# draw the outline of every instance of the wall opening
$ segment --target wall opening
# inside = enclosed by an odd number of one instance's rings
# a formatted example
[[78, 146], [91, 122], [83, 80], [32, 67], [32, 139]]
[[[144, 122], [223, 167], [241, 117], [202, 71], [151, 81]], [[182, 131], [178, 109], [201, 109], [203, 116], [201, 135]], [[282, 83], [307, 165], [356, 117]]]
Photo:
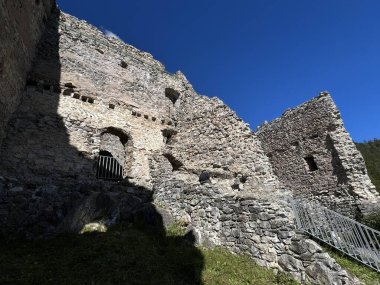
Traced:
[[123, 179], [124, 175], [124, 169], [126, 168], [127, 160], [127, 149], [128, 135], [121, 130], [114, 128], [107, 128], [100, 136], [100, 145], [98, 166], [97, 173], [97, 178], [102, 179], [115, 180], [119, 180]]
[[318, 170], [318, 167], [315, 160], [313, 156], [308, 156], [303, 158], [305, 159], [305, 160], [308, 166], [309, 171], [312, 172]]
[[122, 68], [127, 68], [128, 66], [128, 65], [125, 61], [121, 60], [120, 65]]
[[180, 95], [181, 94], [177, 91], [171, 88], [166, 88], [165, 91], [165, 96], [171, 100], [173, 104], [174, 105], [178, 99]]
[[166, 144], [170, 144], [172, 140], [173, 137], [177, 132], [171, 129], [164, 129], [163, 131], [162, 129], [163, 141]]
[[68, 88], [63, 91], [63, 95], [69, 96], [74, 93], [74, 89], [72, 88]]

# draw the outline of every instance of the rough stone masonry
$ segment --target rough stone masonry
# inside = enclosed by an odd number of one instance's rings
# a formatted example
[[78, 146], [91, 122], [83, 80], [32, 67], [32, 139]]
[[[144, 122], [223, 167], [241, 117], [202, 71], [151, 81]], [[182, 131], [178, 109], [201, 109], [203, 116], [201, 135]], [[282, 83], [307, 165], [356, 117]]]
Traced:
[[[352, 217], [369, 213], [378, 205], [379, 198], [367, 175], [363, 159], [345, 130], [338, 111], [329, 95], [324, 94], [286, 113], [280, 118], [259, 128], [257, 134], [219, 99], [198, 95], [182, 73], [170, 74], [152, 56], [114, 38], [107, 37], [93, 26], [60, 11], [52, 1], [18, 1], [0, 0], [0, 21], [7, 33], [1, 33], [0, 72], [0, 230], [2, 234], [21, 234], [29, 238], [44, 238], [64, 232], [79, 232], [87, 225], [96, 222], [108, 226], [132, 216], [152, 202], [166, 210], [196, 236], [198, 243], [207, 246], [224, 246], [233, 252], [249, 254], [261, 266], [289, 272], [298, 280], [321, 284], [356, 284], [357, 280], [346, 272], [314, 242], [296, 232], [288, 196], [300, 195], [323, 202], [328, 201], [327, 206]], [[99, 179], [99, 171], [109, 170], [115, 165], [122, 168], [122, 180]], [[101, 155], [114, 163], [104, 166], [99, 163]], [[20, 42], [21, 49], [14, 51], [14, 39]]]

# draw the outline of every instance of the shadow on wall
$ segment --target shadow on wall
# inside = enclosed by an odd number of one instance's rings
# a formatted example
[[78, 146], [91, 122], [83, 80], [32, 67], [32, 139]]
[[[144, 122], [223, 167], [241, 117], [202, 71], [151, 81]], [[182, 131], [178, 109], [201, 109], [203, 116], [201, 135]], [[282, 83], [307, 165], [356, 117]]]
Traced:
[[157, 209], [150, 204], [146, 204], [138, 210], [132, 214], [122, 223], [103, 233], [93, 232], [80, 235], [62, 235], [53, 239], [32, 241], [0, 239], [0, 268], [9, 273], [0, 275], [0, 284], [87, 284], [163, 284], [184, 284], [203, 284], [201, 280], [201, 274], [204, 264], [204, 258], [201, 252], [194, 246], [192, 236], [181, 236], [173, 229], [170, 235], [166, 235], [164, 230], [164, 223], [171, 223]]
[[[70, 143], [71, 138], [80, 132], [81, 138], [85, 137], [88, 145], [93, 146], [97, 130], [70, 116], [62, 117], [58, 111], [61, 94], [61, 66], [60, 51], [70, 47], [60, 43], [59, 26], [59, 11], [55, 11], [48, 21], [47, 26], [38, 47], [38, 52], [32, 68], [21, 104], [8, 125], [0, 156], [0, 233], [3, 237], [2, 245], [10, 243], [3, 238], [13, 232], [28, 238], [54, 237], [59, 233], [72, 232], [76, 233], [92, 222], [108, 226], [125, 220], [129, 227], [120, 230], [121, 225], [108, 233], [55, 238], [48, 241], [36, 241], [28, 243], [28, 250], [38, 253], [37, 256], [22, 257], [17, 261], [25, 268], [31, 264], [29, 258], [37, 258], [35, 283], [44, 284], [65, 284], [74, 276], [81, 278], [79, 284], [88, 284], [90, 280], [94, 280], [95, 284], [117, 283], [121, 281], [128, 281], [131, 275], [138, 279], [132, 284], [200, 284], [200, 275], [203, 265], [203, 256], [194, 245], [194, 239], [188, 238], [186, 242], [180, 237], [167, 237], [162, 216], [163, 212], [152, 205], [152, 192], [148, 189], [132, 185], [126, 179], [117, 182], [96, 180], [97, 157], [79, 150]], [[7, 282], [18, 283], [28, 276], [19, 273], [7, 275]], [[0, 268], [6, 268], [13, 265], [0, 256]], [[6, 247], [1, 250], [2, 254], [8, 248], [9, 255], [16, 247]], [[178, 246], [181, 250], [171, 252], [173, 246]], [[191, 258], [197, 261], [187, 263], [186, 258]], [[58, 263], [62, 256], [65, 264]], [[82, 270], [77, 270], [79, 260]], [[11, 268], [6, 272], [17, 272]], [[119, 146], [121, 153], [126, 150]], [[54, 256], [49, 251], [56, 252]], [[51, 261], [57, 258], [57, 263]], [[68, 84], [65, 88], [71, 88]]]

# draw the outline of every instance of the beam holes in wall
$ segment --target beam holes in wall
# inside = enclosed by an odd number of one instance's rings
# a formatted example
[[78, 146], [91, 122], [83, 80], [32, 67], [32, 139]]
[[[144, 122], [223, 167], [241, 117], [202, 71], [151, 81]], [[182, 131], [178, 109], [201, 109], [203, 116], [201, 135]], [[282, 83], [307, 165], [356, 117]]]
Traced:
[[178, 171], [183, 165], [183, 163], [176, 159], [173, 155], [169, 154], [164, 154], [163, 156], [167, 158], [170, 163], [172, 167], [172, 171]]
[[115, 105], [110, 103], [109, 106], [110, 109], [115, 109]]
[[76, 93], [74, 93], [73, 98], [78, 99], [80, 99], [80, 94]]
[[319, 137], [319, 135], [318, 134], [314, 134], [310, 136], [310, 139], [315, 139]]
[[303, 158], [305, 159], [305, 160], [308, 166], [309, 171], [312, 172], [318, 170], [318, 167], [315, 160], [313, 156], [308, 156]]
[[122, 68], [127, 68], [128, 66], [128, 65], [125, 61], [121, 60], [120, 65]]
[[177, 91], [171, 88], [166, 88], [165, 91], [165, 96], [171, 100], [173, 104], [174, 105], [178, 99], [180, 95], [181, 94]]
[[75, 88], [77, 87], [72, 84], [74, 83], [68, 82], [67, 84], [66, 82], [64, 86], [68, 88]]
[[70, 96], [73, 92], [74, 94], [74, 89], [72, 88], [68, 88], [63, 91], [63, 95]]

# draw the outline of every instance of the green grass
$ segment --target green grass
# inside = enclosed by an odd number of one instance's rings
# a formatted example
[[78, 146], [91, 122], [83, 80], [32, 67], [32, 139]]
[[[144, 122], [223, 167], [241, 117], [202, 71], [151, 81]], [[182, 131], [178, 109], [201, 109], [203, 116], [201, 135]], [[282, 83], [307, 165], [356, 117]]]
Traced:
[[210, 250], [197, 248], [184, 241], [181, 230], [175, 227], [170, 230], [167, 236], [161, 236], [151, 231], [145, 231], [125, 225], [120, 225], [105, 233], [88, 233], [81, 235], [63, 236], [48, 240], [29, 241], [21, 240], [0, 240], [0, 284], [42, 284], [89, 284], [93, 285], [120, 284], [192, 284], [217, 285], [253, 284], [257, 285], [286, 284], [298, 284], [282, 273], [277, 275], [271, 271], [260, 267], [253, 263], [248, 257], [235, 255], [218, 248]]
[[380, 285], [380, 274], [373, 270], [359, 263], [353, 259], [328, 247], [324, 247], [325, 249], [336, 261], [339, 264], [345, 269], [352, 274], [358, 278], [367, 285]]

